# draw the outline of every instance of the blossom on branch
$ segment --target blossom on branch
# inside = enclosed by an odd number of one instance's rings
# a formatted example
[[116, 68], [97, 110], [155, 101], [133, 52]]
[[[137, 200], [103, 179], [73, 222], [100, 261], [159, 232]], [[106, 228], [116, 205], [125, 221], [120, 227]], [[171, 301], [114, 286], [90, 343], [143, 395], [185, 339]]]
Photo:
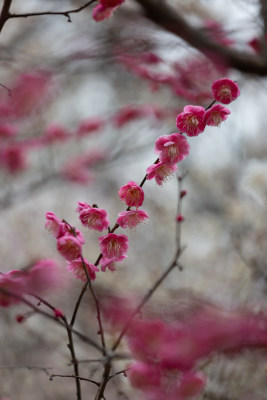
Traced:
[[224, 104], [228, 104], [235, 100], [240, 95], [240, 91], [237, 84], [233, 81], [230, 79], [226, 78], [222, 78], [222, 79], [217, 80], [213, 83], [212, 88], [212, 93], [214, 97], [214, 99]]
[[113, 233], [109, 233], [109, 234], [99, 237], [100, 246], [103, 256], [107, 259], [122, 260], [126, 255], [129, 246], [128, 245], [128, 237], [124, 235], [118, 235]]
[[68, 272], [69, 270], [75, 278], [85, 282], [87, 281], [87, 277], [85, 272], [84, 270], [84, 266], [87, 270], [89, 276], [91, 280], [95, 280], [96, 276], [96, 271], [100, 271], [99, 270], [96, 266], [91, 263], [89, 263], [84, 257], [83, 260], [79, 258], [70, 262], [67, 268]]
[[155, 152], [159, 154], [159, 158], [162, 163], [169, 164], [175, 164], [181, 161], [189, 154], [190, 146], [185, 137], [179, 133], [174, 133], [170, 135], [166, 135], [162, 136], [156, 140], [155, 145]]
[[57, 248], [59, 252], [66, 260], [71, 261], [72, 261], [80, 257], [81, 255], [82, 250], [81, 245], [82, 245], [79, 239], [74, 236], [70, 234], [65, 234], [57, 239]]
[[140, 223], [146, 219], [149, 218], [148, 214], [143, 210], [132, 210], [130, 211], [126, 211], [119, 213], [119, 215], [117, 220], [117, 224], [123, 228], [130, 228], [130, 229], [135, 227]]
[[218, 126], [220, 125], [222, 121], [224, 121], [229, 117], [227, 116], [231, 113], [230, 110], [223, 106], [219, 104], [216, 104], [206, 111], [204, 117], [204, 122], [209, 126]]
[[83, 226], [84, 226], [90, 229], [96, 230], [101, 232], [106, 229], [107, 229], [110, 223], [108, 218], [107, 213], [104, 209], [100, 209], [95, 207], [92, 207], [88, 204], [84, 203], [85, 205], [83, 209], [79, 211], [79, 217]]
[[138, 207], [142, 206], [144, 199], [144, 193], [143, 189], [134, 182], [133, 181], [129, 181], [126, 185], [122, 186], [119, 190], [119, 195], [120, 199], [124, 201], [127, 206], [132, 207]]
[[178, 128], [182, 133], [186, 133], [189, 136], [196, 136], [203, 132], [205, 128], [205, 124], [204, 119], [205, 110], [204, 107], [199, 106], [187, 105], [186, 107], [185, 105], [183, 112], [178, 115], [177, 117], [176, 124]]
[[173, 164], [167, 164], [160, 162], [157, 163], [152, 165], [147, 168], [147, 180], [155, 179], [158, 185], [162, 185], [164, 181], [166, 181], [169, 177], [171, 175], [175, 172], [176, 172], [178, 168], [177, 165]]

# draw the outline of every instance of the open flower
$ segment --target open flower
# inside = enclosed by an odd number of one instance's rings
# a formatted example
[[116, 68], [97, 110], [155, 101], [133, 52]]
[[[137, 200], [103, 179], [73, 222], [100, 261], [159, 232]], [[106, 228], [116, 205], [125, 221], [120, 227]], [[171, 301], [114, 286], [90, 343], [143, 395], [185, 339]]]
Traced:
[[67, 268], [68, 272], [69, 270], [75, 278], [84, 282], [88, 281], [84, 270], [84, 265], [87, 270], [89, 276], [91, 280], [95, 280], [96, 276], [96, 271], [100, 270], [94, 265], [90, 263], [84, 257], [83, 262], [81, 258], [76, 259], [70, 262]]
[[226, 78], [222, 78], [222, 79], [217, 80], [213, 83], [212, 88], [212, 93], [214, 97], [214, 99], [224, 104], [228, 104], [235, 100], [240, 94], [240, 92], [238, 86], [235, 82], [230, 79]]
[[172, 133], [174, 134], [162, 136], [156, 140], [155, 145], [155, 152], [159, 154], [159, 158], [162, 163], [169, 164], [175, 164], [181, 161], [189, 154], [190, 146], [185, 137], [179, 133]]
[[57, 239], [57, 248], [59, 252], [66, 260], [71, 261], [75, 260], [80, 257], [82, 249], [81, 248], [81, 241], [77, 238], [70, 234], [65, 234]]
[[[88, 205], [89, 206], [84, 206], [84, 207], [80, 212], [79, 217], [83, 226], [87, 227], [88, 228], [102, 232], [103, 230], [107, 229], [110, 223], [107, 216], [107, 212], [103, 209], [95, 208], [97, 207], [92, 207]], [[81, 208], [80, 204], [79, 207]]]
[[143, 189], [134, 182], [133, 181], [129, 181], [126, 185], [122, 186], [119, 190], [119, 195], [120, 199], [124, 201], [127, 206], [132, 207], [138, 207], [142, 206], [144, 199], [144, 193]]
[[197, 106], [187, 105], [186, 107], [185, 105], [183, 112], [178, 115], [177, 117], [176, 124], [179, 130], [183, 133], [185, 133], [189, 136], [196, 136], [203, 132], [205, 128], [205, 123], [203, 119], [204, 118], [205, 110], [202, 106]]
[[218, 126], [220, 125], [222, 121], [226, 120], [229, 114], [231, 113], [230, 110], [223, 106], [219, 104], [216, 104], [206, 111], [204, 117], [204, 122], [209, 126]]
[[99, 237], [99, 239], [101, 251], [103, 255], [106, 259], [114, 259], [113, 261], [115, 261], [115, 259], [119, 260], [125, 258], [127, 250], [128, 250], [128, 237], [124, 235], [118, 235], [113, 233], [109, 233], [109, 234]]
[[154, 178], [155, 178], [156, 181], [158, 185], [162, 185], [162, 183], [168, 179], [170, 175], [171, 175], [178, 169], [177, 165], [173, 164], [165, 164], [161, 162], [159, 162], [159, 163], [151, 165], [151, 166], [147, 168], [147, 179], [150, 180]]
[[117, 224], [123, 228], [133, 228], [140, 223], [146, 219], [149, 218], [148, 214], [143, 210], [132, 210], [130, 211], [126, 211], [119, 213], [118, 219], [117, 220]]

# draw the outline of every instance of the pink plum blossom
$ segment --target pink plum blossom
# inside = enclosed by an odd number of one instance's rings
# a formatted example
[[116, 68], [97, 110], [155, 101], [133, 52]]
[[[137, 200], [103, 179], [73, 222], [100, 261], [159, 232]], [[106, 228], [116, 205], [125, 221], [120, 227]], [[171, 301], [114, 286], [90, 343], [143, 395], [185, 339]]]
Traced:
[[204, 118], [205, 111], [204, 107], [199, 106], [187, 105], [186, 107], [185, 105], [183, 112], [178, 115], [177, 118], [176, 123], [178, 128], [182, 133], [186, 133], [189, 136], [196, 136], [203, 132], [205, 128], [205, 125]]
[[203, 390], [205, 386], [207, 381], [206, 377], [202, 372], [198, 371], [191, 371], [183, 373], [180, 379], [180, 383], [178, 388], [178, 392], [182, 399], [185, 399], [193, 397], [198, 395]]
[[25, 293], [26, 289], [26, 282], [24, 274], [20, 271], [12, 270], [4, 274], [0, 273], [0, 306], [7, 307], [7, 306], [19, 303], [20, 301], [19, 299], [8, 294], [8, 292], [14, 293], [16, 295], [21, 296]]
[[9, 138], [17, 134], [17, 128], [13, 125], [6, 123], [4, 124], [0, 124], [0, 138]]
[[147, 179], [150, 180], [154, 178], [155, 178], [156, 181], [158, 185], [162, 185], [164, 181], [166, 181], [170, 175], [172, 175], [178, 169], [177, 165], [173, 164], [165, 164], [161, 162], [157, 162], [159, 163], [154, 164], [147, 168]]
[[228, 104], [235, 100], [240, 94], [240, 92], [238, 86], [235, 82], [230, 79], [226, 78], [221, 78], [223, 79], [216, 80], [212, 85], [212, 93], [214, 97], [214, 99], [224, 104]]
[[56, 261], [52, 259], [42, 259], [37, 261], [32, 268], [25, 272], [25, 276], [27, 279], [27, 292], [30, 294], [34, 293], [35, 294], [40, 294], [44, 293], [48, 289], [57, 288], [60, 284], [61, 279], [59, 273], [59, 267]]
[[90, 119], [83, 120], [78, 127], [77, 134], [77, 135], [81, 137], [95, 132], [100, 130], [100, 128], [102, 128], [104, 124], [104, 122], [102, 119], [98, 118], [88, 118]]
[[68, 272], [69, 270], [75, 278], [84, 282], [88, 281], [84, 270], [83, 261], [86, 268], [88, 272], [88, 274], [91, 280], [95, 280], [96, 276], [96, 271], [100, 270], [94, 265], [90, 263], [84, 258], [82, 262], [82, 259], [80, 258], [70, 262], [67, 268]]
[[159, 158], [162, 163], [169, 164], [175, 164], [181, 161], [189, 154], [190, 146], [186, 138], [182, 135], [178, 133], [174, 133], [170, 135], [166, 135], [162, 136], [156, 140], [155, 145], [155, 152], [159, 154]]
[[72, 227], [65, 222], [59, 219], [54, 213], [50, 212], [46, 212], [46, 220], [45, 227], [48, 231], [52, 233], [54, 237], [58, 238], [64, 236], [65, 234], [69, 234], [75, 237], [79, 240], [81, 244], [84, 244], [85, 242], [83, 235], [79, 230], [73, 227]]
[[48, 125], [45, 130], [44, 139], [43, 139], [45, 143], [63, 142], [64, 141], [70, 137], [70, 136], [65, 127], [59, 124], [55, 123]]
[[144, 193], [143, 189], [134, 182], [133, 181], [129, 181], [126, 185], [122, 186], [119, 190], [119, 195], [120, 199], [124, 201], [127, 206], [132, 207], [138, 207], [142, 206], [144, 199]]
[[209, 109], [205, 112], [204, 121], [208, 126], [218, 126], [220, 125], [222, 121], [224, 121], [229, 117], [227, 116], [231, 113], [230, 110], [223, 106], [219, 104], [215, 104], [217, 105], [214, 105]]
[[60, 282], [59, 270], [58, 265], [54, 260], [48, 259], [43, 259], [36, 262], [31, 268], [23, 270], [12, 270], [4, 274], [0, 274], [0, 305], [4, 307], [22, 302], [17, 296], [22, 296], [26, 294], [32, 295], [33, 294], [41, 294], [49, 289], [57, 287]]
[[115, 259], [113, 258], [120, 260], [124, 258], [128, 249], [128, 237], [124, 235], [118, 235], [113, 233], [109, 233], [109, 234], [99, 237], [99, 239], [101, 251], [104, 257], [108, 259]]
[[121, 109], [114, 115], [113, 120], [114, 125], [118, 128], [121, 128], [126, 124], [130, 122], [143, 116], [144, 116], [144, 112], [143, 108], [133, 105], [130, 104]]
[[51, 233], [52, 233], [55, 238], [59, 237], [62, 231], [62, 227], [63, 223], [53, 212], [46, 212], [45, 216], [46, 218], [45, 228]]
[[7, 170], [11, 173], [18, 173], [26, 169], [27, 165], [27, 163], [25, 149], [26, 148], [21, 145], [17, 144], [13, 144], [1, 149], [0, 156], [1, 162]]
[[80, 257], [82, 251], [81, 244], [80, 240], [72, 235], [70, 234], [65, 234], [65, 235], [58, 238], [57, 241], [57, 248], [59, 252], [66, 260], [71, 261], [72, 261]]
[[104, 209], [100, 209], [95, 207], [92, 207], [88, 205], [88, 207], [84, 207], [81, 211], [80, 210], [79, 217], [84, 227], [102, 232], [103, 230], [107, 229], [110, 223], [108, 218], [107, 213]]
[[140, 361], [138, 361], [131, 365], [127, 374], [129, 378], [131, 385], [136, 388], [144, 390], [151, 387], [156, 387], [160, 385], [161, 376], [161, 372], [159, 368], [152, 364], [145, 363]]
[[78, 202], [78, 206], [75, 211], [80, 213], [81, 211], [87, 208], [90, 208], [90, 205], [88, 203], [84, 202]]
[[134, 210], [126, 211], [119, 213], [119, 216], [117, 220], [117, 224], [123, 228], [133, 228], [140, 223], [146, 219], [149, 218], [148, 214], [143, 210], [137, 209], [139, 210]]
[[97, 22], [101, 21], [108, 18], [112, 16], [114, 8], [112, 7], [107, 8], [101, 4], [98, 4], [93, 10], [93, 19]]
[[102, 257], [100, 261], [101, 267], [101, 271], [105, 272], [107, 268], [108, 269], [112, 272], [114, 272], [116, 269], [115, 263], [119, 263], [123, 261], [127, 256], [125, 255], [119, 258], [119, 259], [115, 257], [111, 258], [108, 258]]

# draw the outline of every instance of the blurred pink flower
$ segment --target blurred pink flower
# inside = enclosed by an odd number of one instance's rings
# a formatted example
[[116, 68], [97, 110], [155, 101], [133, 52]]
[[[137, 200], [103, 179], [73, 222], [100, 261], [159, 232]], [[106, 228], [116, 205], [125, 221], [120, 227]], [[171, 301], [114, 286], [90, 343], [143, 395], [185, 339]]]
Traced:
[[158, 185], [162, 185], [169, 177], [171, 175], [178, 169], [177, 165], [173, 164], [165, 164], [161, 162], [152, 165], [148, 167], [146, 172], [147, 174], [147, 179], [150, 180], [154, 178], [155, 178], [156, 181]]
[[186, 133], [189, 136], [196, 136], [203, 132], [205, 128], [205, 123], [203, 119], [204, 117], [205, 111], [204, 107], [199, 106], [187, 105], [186, 107], [185, 105], [183, 112], [178, 115], [177, 117], [176, 124], [178, 128], [182, 133]]
[[0, 138], [8, 138], [13, 136], [17, 134], [18, 130], [14, 125], [6, 123], [4, 124], [0, 124]]
[[33, 264], [35, 265], [25, 272], [25, 277], [27, 280], [27, 293], [32, 294], [41, 294], [50, 289], [58, 287], [60, 285], [62, 277], [60, 276], [59, 267], [56, 261], [52, 259], [42, 259]]
[[117, 224], [123, 228], [130, 228], [130, 229], [135, 227], [143, 221], [148, 218], [149, 218], [148, 214], [143, 210], [137, 209], [139, 210], [134, 210], [126, 211], [119, 213], [117, 221]]
[[135, 105], [127, 105], [119, 110], [113, 117], [113, 122], [116, 128], [121, 128], [126, 124], [134, 120], [144, 116], [144, 112], [143, 108]]
[[22, 296], [25, 292], [27, 287], [26, 283], [25, 276], [21, 271], [12, 270], [4, 274], [0, 273], [0, 302], [0, 306], [6, 307], [15, 304], [20, 303], [20, 299], [13, 297], [4, 291], [14, 293], [15, 295]]
[[166, 135], [162, 136], [156, 140], [155, 145], [155, 152], [159, 154], [159, 158], [162, 163], [169, 164], [175, 164], [181, 161], [189, 154], [190, 146], [186, 138], [182, 135], [178, 133], [174, 133], [170, 135]]
[[27, 165], [26, 155], [25, 151], [25, 147], [22, 145], [17, 144], [13, 144], [1, 149], [0, 154], [0, 161], [3, 166], [7, 169], [8, 169], [10, 173], [18, 173], [26, 169]]
[[119, 195], [120, 199], [124, 201], [127, 206], [132, 207], [138, 207], [142, 206], [144, 199], [144, 193], [143, 189], [134, 182], [133, 181], [129, 181], [126, 185], [122, 186], [119, 190]]
[[178, 388], [178, 394], [180, 395], [181, 399], [185, 399], [193, 397], [199, 395], [200, 393], [204, 388], [206, 384], [207, 380], [206, 376], [201, 372], [199, 371], [190, 371], [182, 374]]
[[65, 224], [52, 212], [46, 212], [45, 216], [46, 218], [45, 228], [51, 233], [52, 233], [55, 238], [59, 237], [62, 231], [63, 224], [64, 226]]
[[82, 121], [79, 125], [77, 131], [77, 135], [80, 137], [82, 137], [88, 134], [90, 134], [100, 130], [104, 125], [104, 121], [103, 119], [94, 117], [96, 118], [89, 118]]
[[235, 82], [230, 79], [226, 78], [221, 78], [223, 79], [216, 80], [212, 85], [212, 93], [214, 97], [214, 99], [224, 104], [228, 104], [235, 100], [240, 94], [240, 92], [238, 86]]
[[128, 245], [128, 237], [124, 235], [118, 235], [113, 233], [109, 233], [109, 234], [99, 237], [99, 239], [101, 251], [103, 255], [106, 259], [115, 259], [119, 260], [123, 259], [126, 255], [129, 246]]
[[61, 125], [56, 123], [52, 123], [46, 127], [43, 139], [44, 142], [46, 143], [63, 142], [70, 138], [70, 134], [67, 131], [65, 127]]
[[148, 389], [152, 387], [156, 387], [160, 386], [161, 372], [159, 368], [157, 368], [155, 364], [150, 363], [150, 364], [138, 361], [130, 365], [129, 369], [127, 372], [130, 382], [132, 386], [142, 390]]

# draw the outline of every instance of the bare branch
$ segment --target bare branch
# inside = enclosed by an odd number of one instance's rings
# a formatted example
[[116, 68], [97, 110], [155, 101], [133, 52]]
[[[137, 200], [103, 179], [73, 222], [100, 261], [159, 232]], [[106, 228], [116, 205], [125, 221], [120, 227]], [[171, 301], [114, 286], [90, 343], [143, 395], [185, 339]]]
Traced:
[[88, 6], [92, 4], [97, 0], [91, 0], [87, 2], [87, 3], [80, 7], [76, 9], [64, 11], [48, 11], [32, 13], [16, 14], [10, 14], [9, 13], [8, 18], [24, 18], [40, 16], [51, 15], [61, 15], [67, 18], [68, 22], [72, 22], [70, 15], [70, 14], [77, 13], [88, 7]]

